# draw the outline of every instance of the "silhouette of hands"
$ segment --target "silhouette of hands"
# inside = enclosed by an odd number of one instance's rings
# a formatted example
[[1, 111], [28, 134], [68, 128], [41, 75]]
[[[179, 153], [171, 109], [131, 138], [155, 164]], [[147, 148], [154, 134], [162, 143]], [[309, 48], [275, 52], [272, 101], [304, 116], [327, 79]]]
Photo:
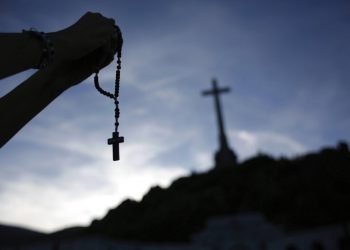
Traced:
[[121, 34], [119, 28], [115, 25], [115, 21], [113, 19], [107, 18], [98, 13], [87, 12], [74, 24], [67, 28], [57, 32], [50, 33], [48, 34], [52, 41], [55, 47], [55, 61], [75, 60], [84, 57], [102, 47], [106, 46], [110, 46], [111, 41], [117, 43], [114, 47], [120, 46], [121, 40]]
[[76, 23], [64, 30], [51, 34], [56, 48], [56, 41], [58, 46], [57, 57], [54, 62], [54, 63], [49, 66], [56, 77], [61, 80], [64, 87], [68, 88], [81, 82], [87, 78], [92, 74], [103, 68], [112, 62], [116, 53], [122, 45], [122, 39], [120, 30], [115, 24], [114, 20], [103, 17], [101, 14], [88, 12], [79, 19]]
[[64, 88], [68, 88], [77, 84], [88, 78], [92, 74], [108, 65], [113, 61], [115, 52], [117, 49], [116, 45], [115, 38], [112, 38], [112, 42], [104, 46], [99, 48], [87, 55], [75, 60], [70, 60], [63, 62], [58, 62], [53, 64], [49, 67], [53, 72], [54, 76], [59, 80]]
[[[0, 98], [0, 112], [1, 116], [0, 129], [0, 148], [4, 145], [24, 126], [34, 117], [45, 108], [57, 97], [69, 88], [83, 81], [93, 73], [98, 71], [112, 62], [116, 53], [121, 50], [122, 42], [122, 38], [120, 30], [115, 24], [114, 19], [109, 19], [97, 13], [88, 12], [84, 15], [74, 24], [67, 28], [57, 32], [43, 34], [33, 31], [36, 37], [22, 33], [18, 34], [0, 34], [1, 62], [0, 78], [8, 76], [38, 65], [38, 61], [49, 54], [52, 58], [45, 58], [50, 62], [43, 67], [39, 67], [38, 71], [6, 95]], [[38, 41], [38, 37], [40, 39], [41, 47]], [[16, 63], [16, 58], [20, 59]]]

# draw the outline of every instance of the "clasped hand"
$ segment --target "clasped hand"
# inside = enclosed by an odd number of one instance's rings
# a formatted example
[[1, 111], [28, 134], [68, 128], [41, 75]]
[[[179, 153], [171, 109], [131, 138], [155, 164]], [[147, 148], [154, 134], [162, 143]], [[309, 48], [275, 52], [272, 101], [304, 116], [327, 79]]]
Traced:
[[74, 24], [67, 28], [57, 32], [48, 33], [55, 47], [55, 53], [54, 62], [49, 66], [57, 76], [58, 78], [62, 79], [62, 84], [66, 84], [69, 87], [79, 83], [95, 72], [106, 66], [112, 62], [117, 51], [121, 49], [122, 41], [121, 32], [113, 19], [107, 18], [98, 13], [89, 12], [84, 15]]
[[[122, 42], [121, 33], [114, 20], [105, 17], [98, 13], [89, 12], [84, 15], [74, 24], [67, 28], [60, 31], [49, 33], [39, 33], [35, 31], [16, 33], [0, 33], [0, 79], [31, 68], [40, 68], [39, 70], [7, 94], [0, 98], [0, 148], [8, 142], [17, 132], [61, 94], [72, 86], [81, 82], [113, 61], [115, 53], [121, 50]], [[41, 64], [44, 55], [49, 63]]]

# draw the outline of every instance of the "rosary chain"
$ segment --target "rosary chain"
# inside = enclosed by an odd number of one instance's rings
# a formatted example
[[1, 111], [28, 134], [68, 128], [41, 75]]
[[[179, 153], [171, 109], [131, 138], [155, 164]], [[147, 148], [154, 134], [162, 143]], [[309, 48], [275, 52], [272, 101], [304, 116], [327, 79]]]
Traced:
[[111, 93], [107, 91], [104, 90], [104, 88], [103, 90], [99, 84], [98, 72], [97, 71], [94, 77], [94, 81], [95, 87], [98, 91], [100, 93], [103, 95], [108, 97], [112, 99], [115, 99], [114, 95]]
[[120, 80], [121, 61], [121, 50], [120, 50], [117, 55], [117, 64], [116, 69], [115, 88], [114, 98], [115, 106], [115, 132], [119, 131], [118, 130], [119, 124], [120, 111], [119, 107], [119, 103], [118, 96], [119, 98]]
[[94, 83], [96, 88], [101, 94], [110, 98], [114, 100], [115, 106], [115, 132], [118, 132], [120, 112], [119, 105], [118, 96], [119, 98], [120, 80], [121, 60], [121, 51], [120, 49], [117, 53], [117, 62], [115, 80], [115, 89], [114, 94], [111, 93], [103, 89], [102, 88], [99, 83], [98, 73], [97, 71], [94, 77]]

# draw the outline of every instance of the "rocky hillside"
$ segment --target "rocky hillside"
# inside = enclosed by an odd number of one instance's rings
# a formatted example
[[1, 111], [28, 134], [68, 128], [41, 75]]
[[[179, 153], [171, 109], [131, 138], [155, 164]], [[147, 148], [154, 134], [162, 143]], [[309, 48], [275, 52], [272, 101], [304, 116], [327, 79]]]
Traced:
[[164, 242], [175, 241], [188, 241], [193, 234], [204, 227], [208, 218], [216, 215], [231, 214], [252, 211], [260, 211], [272, 222], [282, 224], [289, 230], [296, 230], [350, 221], [350, 153], [346, 143], [340, 143], [337, 148], [329, 148], [292, 159], [275, 159], [266, 155], [259, 155], [230, 168], [210, 171], [181, 178], [173, 182], [169, 188], [165, 189], [154, 187], [138, 202], [131, 200], [127, 200], [114, 209], [110, 210], [103, 219], [93, 221], [89, 228], [71, 228], [47, 235], [20, 228], [5, 226], [0, 226], [0, 246], [24, 244], [35, 241], [58, 242], [64, 239], [84, 237], [91, 235], [99, 235], [121, 240]]
[[46, 236], [46, 234], [45, 234], [31, 230], [20, 227], [5, 225], [0, 225], [0, 246], [2, 245], [11, 244], [14, 242], [21, 244], [29, 242], [35, 239], [41, 238]]
[[294, 230], [350, 221], [350, 158], [350, 154], [346, 143], [340, 143], [336, 149], [329, 148], [293, 159], [275, 159], [266, 155], [259, 155], [234, 167], [220, 170], [213, 170], [207, 173], [195, 174], [174, 181], [170, 187], [166, 189], [154, 187], [138, 202], [131, 200], [127, 200], [114, 209], [110, 210], [102, 220], [95, 220], [88, 229], [88, 233], [105, 235], [117, 239], [147, 241], [187, 241], [193, 233], [203, 228], [208, 217], [216, 215], [253, 211], [261, 211], [270, 221], [283, 224], [290, 230]]

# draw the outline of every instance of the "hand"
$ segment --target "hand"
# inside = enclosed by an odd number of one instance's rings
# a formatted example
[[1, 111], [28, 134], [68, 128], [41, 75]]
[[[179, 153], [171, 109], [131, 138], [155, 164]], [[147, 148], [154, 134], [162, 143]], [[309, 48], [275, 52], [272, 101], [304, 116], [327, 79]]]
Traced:
[[60, 82], [63, 88], [68, 88], [81, 82], [86, 79], [94, 73], [105, 67], [111, 63], [118, 48], [118, 44], [115, 37], [111, 37], [110, 42], [104, 46], [97, 49], [89, 54], [82, 57], [78, 59], [55, 63], [49, 66], [49, 70], [51, 70], [55, 76]]
[[105, 17], [98, 13], [88, 12], [80, 18], [75, 24], [63, 30], [48, 34], [52, 41], [55, 47], [55, 61], [70, 61], [79, 59], [88, 55], [100, 48], [104, 46], [108, 46], [112, 38], [115, 43], [114, 47], [120, 47], [122, 42], [120, 30], [117, 27], [114, 20]]

